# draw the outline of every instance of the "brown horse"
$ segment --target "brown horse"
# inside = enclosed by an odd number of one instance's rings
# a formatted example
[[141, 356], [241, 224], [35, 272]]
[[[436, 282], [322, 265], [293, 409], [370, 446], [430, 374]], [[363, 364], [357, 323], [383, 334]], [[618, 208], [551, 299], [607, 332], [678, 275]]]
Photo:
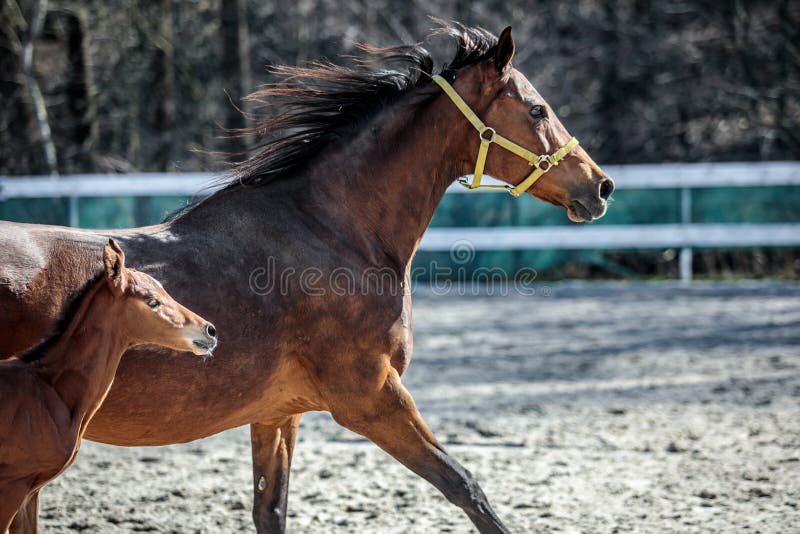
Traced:
[[[6, 329], [0, 332], [0, 356], [32, 343], [50, 329], [53, 321], [84, 280], [100, 267], [89, 251], [112, 234], [142, 269], [162, 279], [169, 290], [194, 308], [213, 316], [226, 334], [213, 360], [205, 365], [182, 355], [167, 359], [145, 347], [126, 352], [113, 388], [86, 432], [89, 439], [119, 445], [158, 445], [185, 442], [250, 423], [254, 474], [254, 519], [258, 532], [284, 531], [290, 464], [300, 416], [309, 410], [326, 410], [340, 424], [372, 440], [464, 510], [481, 532], [506, 532], [473, 476], [439, 446], [401, 381], [412, 355], [410, 268], [417, 246], [449, 184], [473, 170], [481, 142], [475, 126], [432, 79], [433, 60], [421, 46], [399, 46], [386, 49], [368, 49], [366, 58], [350, 68], [328, 64], [279, 69], [285, 80], [253, 96], [278, 112], [254, 130], [268, 135], [260, 151], [237, 168], [228, 186], [162, 225], [116, 232], [97, 232], [22, 224], [0, 224], [0, 313]], [[441, 75], [486, 125], [533, 153], [548, 155], [568, 145], [571, 136], [527, 79], [510, 64], [515, 47], [509, 27], [498, 38], [480, 29], [445, 24], [441, 32], [455, 39], [458, 51]], [[571, 218], [584, 222], [603, 215], [614, 184], [580, 147], [574, 147], [527, 190], [531, 195], [566, 208]], [[536, 164], [500, 147], [490, 147], [484, 170], [513, 186], [522, 182]], [[374, 62], [387, 61], [396, 70], [375, 67]], [[28, 507], [28, 518], [35, 521], [35, 504]]]
[[5, 532], [27, 496], [36, 491], [71, 465], [76, 457], [84, 431], [111, 387], [120, 360], [126, 349], [143, 344], [153, 344], [209, 356], [216, 344], [216, 334], [213, 326], [172, 299], [156, 280], [148, 275], [125, 268], [124, 254], [115, 241], [110, 240], [103, 250], [104, 272], [87, 285], [77, 300], [77, 310], [64, 316], [64, 330], [18, 358], [0, 362], [0, 532]]

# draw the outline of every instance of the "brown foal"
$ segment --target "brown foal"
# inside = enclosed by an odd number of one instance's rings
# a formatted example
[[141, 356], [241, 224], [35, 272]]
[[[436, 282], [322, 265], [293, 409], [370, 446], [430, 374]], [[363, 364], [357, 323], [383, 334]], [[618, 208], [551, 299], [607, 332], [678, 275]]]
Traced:
[[74, 313], [66, 318], [63, 331], [20, 356], [0, 363], [0, 532], [6, 532], [25, 499], [66, 469], [74, 460], [87, 425], [109, 391], [122, 354], [131, 347], [144, 344], [155, 344], [179, 351], [190, 351], [198, 355], [210, 355], [216, 344], [216, 332], [211, 324], [173, 300], [155, 279], [144, 273], [125, 268], [123, 252], [112, 238], [103, 250], [104, 271], [87, 285]]

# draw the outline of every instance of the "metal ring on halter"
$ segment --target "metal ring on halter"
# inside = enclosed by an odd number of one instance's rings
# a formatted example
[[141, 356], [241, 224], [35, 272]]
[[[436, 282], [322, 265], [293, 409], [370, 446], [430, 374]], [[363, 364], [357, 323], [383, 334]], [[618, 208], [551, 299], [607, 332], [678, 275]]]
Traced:
[[[495, 136], [496, 136], [496, 132], [493, 128], [489, 127], [486, 127], [485, 129], [479, 132], [479, 136], [483, 141], [492, 142]], [[490, 132], [491, 136], [487, 138], [483, 136], [485, 132]]]
[[[550, 170], [554, 165], [550, 160], [550, 155], [541, 155], [535, 163], [534, 166], [542, 172], [546, 172]], [[541, 165], [546, 162], [547, 166], [545, 168]]]

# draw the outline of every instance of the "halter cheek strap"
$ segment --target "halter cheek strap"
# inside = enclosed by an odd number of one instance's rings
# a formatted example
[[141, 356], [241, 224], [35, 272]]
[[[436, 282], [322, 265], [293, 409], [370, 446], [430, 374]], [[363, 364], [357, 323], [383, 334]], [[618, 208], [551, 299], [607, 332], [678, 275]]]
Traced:
[[[480, 144], [475, 167], [473, 180], [470, 184], [467, 178], [460, 178], [458, 183], [469, 189], [485, 188], [507, 190], [513, 197], [518, 197], [527, 190], [543, 175], [556, 165], [574, 148], [580, 143], [573, 137], [562, 147], [553, 154], [538, 155], [531, 152], [497, 133], [493, 128], [486, 126], [454, 89], [444, 78], [438, 75], [434, 75], [432, 80], [439, 85], [451, 100], [478, 132], [480, 139]], [[489, 147], [492, 142], [526, 160], [534, 169], [525, 179], [515, 186], [507, 185], [480, 185], [481, 180]]]

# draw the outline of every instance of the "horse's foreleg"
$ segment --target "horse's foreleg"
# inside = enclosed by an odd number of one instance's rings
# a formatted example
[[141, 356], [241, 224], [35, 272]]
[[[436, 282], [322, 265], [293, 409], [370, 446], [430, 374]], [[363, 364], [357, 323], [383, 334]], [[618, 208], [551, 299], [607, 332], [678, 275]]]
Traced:
[[38, 530], [39, 491], [35, 491], [27, 496], [27, 497], [20, 507], [10, 526], [9, 534], [36, 534]]
[[332, 415], [337, 422], [371, 440], [411, 470], [431, 483], [451, 502], [464, 510], [481, 533], [505, 533], [509, 532], [492, 509], [478, 483], [468, 471], [445, 452], [439, 444], [417, 410], [412, 398], [401, 382], [396, 370], [391, 369], [381, 390], [375, 396], [354, 400], [351, 395], [340, 403], [331, 403]]
[[286, 419], [280, 426], [256, 424], [251, 424], [251, 441], [253, 461], [254, 487], [254, 498], [253, 517], [258, 534], [285, 532], [290, 469], [292, 455], [301, 413]]

